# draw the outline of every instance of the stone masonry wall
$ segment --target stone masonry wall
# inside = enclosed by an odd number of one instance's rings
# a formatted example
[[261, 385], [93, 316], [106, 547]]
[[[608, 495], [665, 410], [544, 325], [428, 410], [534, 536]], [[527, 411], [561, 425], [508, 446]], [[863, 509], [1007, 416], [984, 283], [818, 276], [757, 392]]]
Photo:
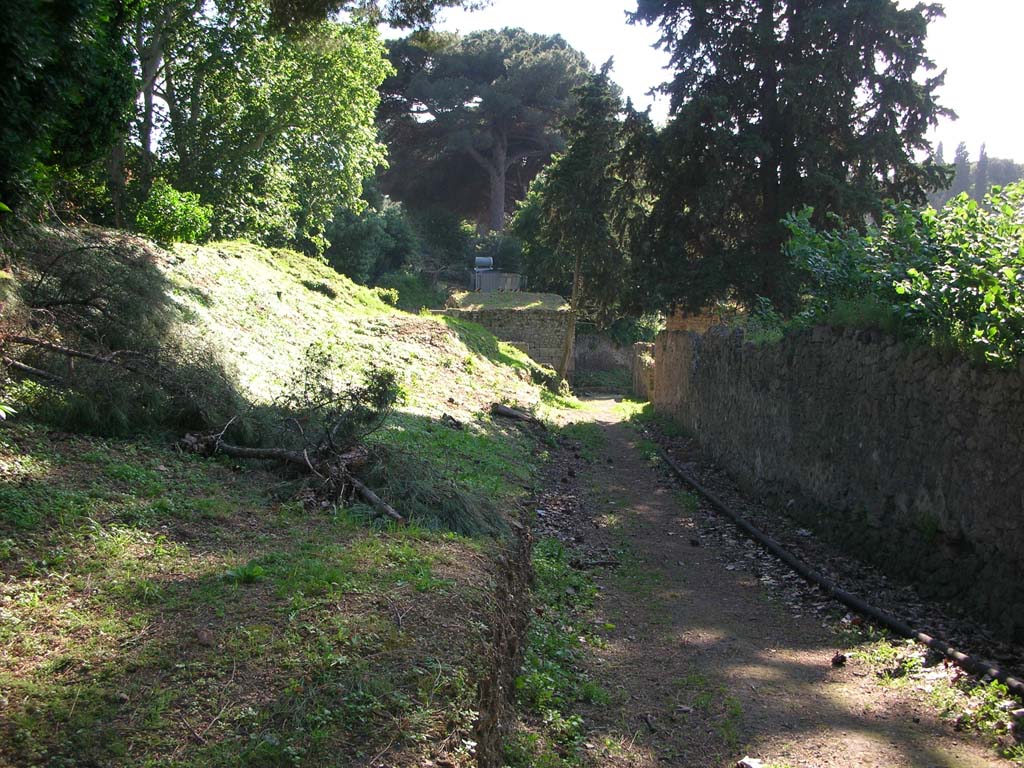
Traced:
[[740, 332], [716, 328], [702, 336], [684, 332], [664, 332], [657, 340], [653, 406], [693, 431], [705, 448], [738, 477], [767, 493], [807, 524], [901, 577], [915, 581], [926, 595], [961, 600], [1011, 636], [1024, 637], [1024, 372], [981, 371], [963, 362], [945, 362], [933, 350], [903, 346], [877, 334], [820, 327], [788, 337], [776, 345], [745, 345]]
[[[526, 353], [535, 361], [556, 369], [562, 350], [569, 313], [565, 311], [530, 309], [496, 309], [466, 310], [451, 308], [441, 311], [445, 314], [482, 325], [499, 339], [512, 344]], [[573, 357], [570, 355], [569, 372], [573, 371]]]
[[655, 347], [654, 343], [636, 342], [632, 348], [633, 354], [631, 363], [632, 379], [632, 392], [635, 397], [641, 400], [651, 400], [654, 391], [655, 375], [655, 364], [654, 351]]
[[575, 366], [577, 370], [598, 371], [609, 371], [629, 368], [632, 356], [632, 352], [629, 346], [622, 347], [603, 334], [595, 333], [578, 334], [575, 339], [574, 354]]

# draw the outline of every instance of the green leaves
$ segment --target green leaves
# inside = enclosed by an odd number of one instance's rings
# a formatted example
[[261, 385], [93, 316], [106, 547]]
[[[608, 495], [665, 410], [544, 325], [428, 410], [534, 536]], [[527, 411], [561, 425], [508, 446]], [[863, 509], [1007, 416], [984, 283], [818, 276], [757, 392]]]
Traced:
[[166, 48], [168, 118], [161, 149], [177, 186], [197, 192], [214, 207], [213, 230], [218, 237], [244, 236], [264, 244], [281, 245], [299, 243], [308, 251], [321, 252], [326, 244], [322, 234], [336, 207], [360, 208], [361, 183], [384, 161], [384, 148], [377, 141], [372, 121], [380, 98], [376, 90], [390, 70], [377, 29], [366, 25], [319, 22], [288, 34], [273, 31], [265, 6], [252, 1], [236, 5], [218, 4], [216, 11], [191, 15], [176, 28]]
[[904, 8], [894, 0], [836, 0], [824, 4], [779, 0], [642, 0], [630, 20], [659, 26], [662, 47], [670, 53], [673, 78], [660, 89], [671, 98], [671, 119], [659, 137], [660, 150], [653, 155], [655, 194], [645, 271], [659, 277], [646, 288], [660, 305], [685, 304], [697, 310], [727, 296], [751, 307], [763, 295], [788, 311], [799, 303], [796, 278], [780, 250], [788, 235], [780, 220], [807, 204], [815, 205], [814, 226], [827, 226], [829, 214], [839, 216], [846, 225], [861, 228], [867, 215], [879, 216], [885, 198], [924, 203], [924, 191], [948, 180], [945, 167], [914, 162], [915, 151], [927, 148], [926, 132], [944, 112], [934, 95], [943, 78], [919, 76], [933, 68], [924, 46], [931, 6]]
[[933, 208], [918, 212], [905, 205], [891, 208], [879, 225], [862, 236], [853, 231], [819, 231], [811, 225], [809, 211], [786, 219], [791, 238], [785, 249], [791, 264], [802, 276], [802, 308], [796, 322], [833, 322], [837, 307], [854, 301], [884, 307], [893, 328], [904, 334], [953, 347], [996, 366], [1014, 366], [1024, 355], [1024, 182], [1002, 188], [996, 187], [982, 205], [962, 194], [937, 213]]
[[158, 179], [153, 183], [148, 197], [141, 207], [136, 218], [136, 227], [138, 231], [151, 237], [158, 242], [165, 245], [175, 242], [202, 242], [209, 233], [213, 211], [211, 206], [201, 204], [199, 196], [189, 192], [180, 192], [162, 179]]

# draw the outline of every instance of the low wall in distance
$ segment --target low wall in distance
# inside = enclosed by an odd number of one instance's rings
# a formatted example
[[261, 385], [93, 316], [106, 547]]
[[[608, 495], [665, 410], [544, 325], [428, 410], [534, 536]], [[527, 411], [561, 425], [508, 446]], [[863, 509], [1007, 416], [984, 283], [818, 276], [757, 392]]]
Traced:
[[[499, 339], [512, 344], [523, 351], [540, 364], [557, 368], [561, 356], [569, 313], [562, 310], [530, 309], [482, 309], [466, 310], [454, 308], [441, 309], [442, 314], [479, 324], [486, 328]], [[569, 373], [573, 371], [573, 358], [570, 354]]]

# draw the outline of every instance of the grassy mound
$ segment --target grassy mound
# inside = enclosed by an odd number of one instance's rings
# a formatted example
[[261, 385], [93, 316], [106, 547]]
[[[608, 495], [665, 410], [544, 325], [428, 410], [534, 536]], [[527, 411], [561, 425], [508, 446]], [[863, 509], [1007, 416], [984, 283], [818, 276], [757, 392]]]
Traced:
[[[490, 418], [488, 405], [501, 400], [551, 416], [560, 402], [536, 384], [538, 366], [476, 325], [400, 312], [369, 290], [298, 254], [232, 242], [161, 250], [115, 232], [42, 232], [14, 258], [3, 318], [6, 327], [98, 353], [118, 347], [160, 352], [177, 375], [216, 371], [218, 401], [192, 418], [208, 423], [275, 401], [312, 344], [332, 352], [340, 379], [360, 375], [369, 364], [393, 367], [399, 373], [405, 400], [370, 441], [380, 461], [366, 479], [413, 523], [403, 528], [386, 527], [361, 506], [313, 508], [295, 499], [295, 483], [260, 465], [180, 454], [171, 446], [178, 420], [161, 420], [159, 397], [147, 422], [132, 399], [83, 415], [70, 396], [36, 383], [6, 391], [20, 413], [0, 425], [0, 695], [0, 763], [15, 765], [128, 764], [204, 766], [473, 764], [477, 690], [494, 610], [495, 554], [503, 548], [500, 534], [519, 499], [532, 490], [545, 447], [531, 431]], [[60, 365], [31, 352], [19, 358], [56, 372]], [[129, 420], [110, 430], [112, 406], [122, 407]], [[3, 354], [26, 351], [9, 344]]]

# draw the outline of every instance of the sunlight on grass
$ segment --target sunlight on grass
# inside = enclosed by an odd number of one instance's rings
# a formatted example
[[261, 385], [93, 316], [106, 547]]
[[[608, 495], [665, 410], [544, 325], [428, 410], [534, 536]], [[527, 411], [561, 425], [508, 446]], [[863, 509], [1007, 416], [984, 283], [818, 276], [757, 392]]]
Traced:
[[449, 305], [455, 308], [470, 311], [493, 309], [567, 311], [569, 307], [565, 299], [559, 295], [547, 293], [534, 293], [514, 291], [504, 292], [477, 292], [461, 291], [453, 293], [449, 300]]

